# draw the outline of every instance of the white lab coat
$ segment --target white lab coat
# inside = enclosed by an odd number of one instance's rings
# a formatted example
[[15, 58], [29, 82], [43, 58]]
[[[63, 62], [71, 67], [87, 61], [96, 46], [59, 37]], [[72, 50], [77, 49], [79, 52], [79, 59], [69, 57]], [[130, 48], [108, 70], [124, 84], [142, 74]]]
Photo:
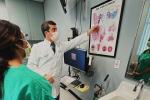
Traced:
[[56, 50], [55, 55], [50, 45], [51, 43], [45, 39], [45, 40], [39, 43], [33, 45], [31, 52], [29, 57], [27, 66], [32, 70], [37, 73], [43, 76], [48, 73], [49, 74], [51, 74], [54, 78], [55, 82], [52, 85], [52, 95], [55, 99], [58, 96], [60, 88], [60, 78], [63, 64], [63, 60], [64, 52], [65, 52], [89, 40], [87, 33], [84, 33], [79, 36], [75, 38], [70, 41], [62, 42], [56, 42]]

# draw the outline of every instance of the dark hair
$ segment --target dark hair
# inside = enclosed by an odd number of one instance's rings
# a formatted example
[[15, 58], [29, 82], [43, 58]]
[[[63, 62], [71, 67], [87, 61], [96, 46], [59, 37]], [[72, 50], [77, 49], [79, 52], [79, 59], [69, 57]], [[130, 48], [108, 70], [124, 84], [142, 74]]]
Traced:
[[23, 47], [24, 42], [20, 40], [24, 38], [23, 35], [20, 30], [19, 26], [16, 25], [11, 23], [11, 22], [4, 20], [0, 20], [0, 99], [2, 96], [3, 89], [4, 74], [7, 70], [9, 65], [8, 62], [10, 60], [12, 60], [19, 57], [19, 58], [24, 56], [25, 55], [25, 51], [20, 47]]
[[41, 26], [41, 30], [45, 38], [45, 31], [49, 31], [49, 27], [50, 29], [49, 25], [55, 25], [57, 24], [53, 21], [47, 21], [43, 22]]

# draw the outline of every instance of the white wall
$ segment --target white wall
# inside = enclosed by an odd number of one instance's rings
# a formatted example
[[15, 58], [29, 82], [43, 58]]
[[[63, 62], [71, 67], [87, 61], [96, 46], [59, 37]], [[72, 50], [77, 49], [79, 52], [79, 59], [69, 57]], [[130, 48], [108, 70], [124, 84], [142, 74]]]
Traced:
[[5, 2], [4, 0], [0, 0], [0, 19], [4, 19], [8, 20], [8, 15], [6, 7]]
[[[134, 39], [135, 32], [137, 32], [137, 27], [140, 15], [140, 13], [142, 9], [142, 1], [144, 0], [124, 0], [126, 1], [125, 4], [123, 16], [120, 33], [117, 50], [116, 58], [112, 58], [97, 56], [94, 57], [93, 67], [95, 68], [95, 74], [91, 83], [100, 83], [104, 78], [106, 74], [110, 74], [111, 79], [110, 83], [109, 92], [117, 88], [121, 81], [124, 80], [125, 80], [125, 74], [129, 58]], [[55, 20], [58, 25], [59, 32], [61, 32], [61, 38], [64, 39], [66, 35], [67, 29], [73, 26], [74, 26], [75, 20], [75, 8], [71, 10], [72, 11], [66, 14], [67, 15], [64, 14], [60, 4], [59, 0], [45, 0], [44, 8], [45, 10], [45, 16], [46, 20]], [[88, 0], [88, 6], [87, 15], [87, 19], [83, 20], [82, 18], [82, 25], [83, 31], [87, 30], [89, 28], [90, 24], [90, 8], [106, 0]], [[79, 21], [81, 8], [80, 6], [80, 2], [78, 5], [78, 16], [77, 27], [80, 31], [81, 26], [80, 25], [80, 19]], [[121, 61], [119, 69], [114, 69], [113, 67], [115, 59], [119, 59]], [[89, 98], [92, 98], [92, 96], [89, 96]]]
[[30, 35], [30, 28], [28, 18], [26, 6], [26, 2], [23, 0], [5, 0], [7, 10], [8, 14], [9, 20], [10, 21], [20, 26], [21, 29], [23, 33]]
[[0, 19], [6, 19], [20, 26], [21, 29], [23, 33], [28, 34], [28, 35], [27, 39], [34, 40], [42, 40], [43, 38], [42, 31], [41, 33], [41, 28], [40, 28], [43, 21], [45, 20], [44, 13], [43, 3], [33, 1], [29, 0], [0, 0]]

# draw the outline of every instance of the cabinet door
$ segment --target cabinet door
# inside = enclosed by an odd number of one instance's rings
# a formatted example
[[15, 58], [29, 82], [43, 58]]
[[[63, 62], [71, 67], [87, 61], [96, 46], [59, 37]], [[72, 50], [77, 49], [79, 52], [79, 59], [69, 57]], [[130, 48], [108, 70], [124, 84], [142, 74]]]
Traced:
[[8, 16], [6, 7], [5, 2], [4, 0], [0, 0], [0, 19], [3, 19], [8, 20]]
[[28, 38], [27, 36], [28, 39], [31, 38], [30, 33], [30, 27], [28, 17], [26, 5], [26, 0], [5, 0], [5, 2], [8, 14], [9, 21], [10, 21], [20, 26], [21, 30], [24, 34], [28, 34]]
[[43, 35], [41, 29], [41, 24], [43, 23], [44, 19], [44, 14], [43, 3], [41, 3], [33, 1], [27, 1], [27, 7], [28, 11], [27, 9], [28, 13], [29, 21], [31, 32], [32, 41], [33, 40], [42, 40], [43, 39]]
[[8, 17], [10, 21], [20, 26], [21, 29], [24, 34], [27, 34], [27, 39], [30, 40], [43, 40], [43, 35], [41, 31], [41, 25], [44, 20], [44, 12], [43, 3], [33, 1], [29, 0], [6, 0], [5, 3], [6, 1], [6, 6], [8, 14]]

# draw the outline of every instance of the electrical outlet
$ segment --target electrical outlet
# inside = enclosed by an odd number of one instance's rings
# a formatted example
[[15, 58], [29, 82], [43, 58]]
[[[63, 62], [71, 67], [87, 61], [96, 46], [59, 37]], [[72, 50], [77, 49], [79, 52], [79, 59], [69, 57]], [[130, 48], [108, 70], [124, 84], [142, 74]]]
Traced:
[[119, 68], [120, 66], [120, 60], [115, 60], [114, 67], [115, 68]]

